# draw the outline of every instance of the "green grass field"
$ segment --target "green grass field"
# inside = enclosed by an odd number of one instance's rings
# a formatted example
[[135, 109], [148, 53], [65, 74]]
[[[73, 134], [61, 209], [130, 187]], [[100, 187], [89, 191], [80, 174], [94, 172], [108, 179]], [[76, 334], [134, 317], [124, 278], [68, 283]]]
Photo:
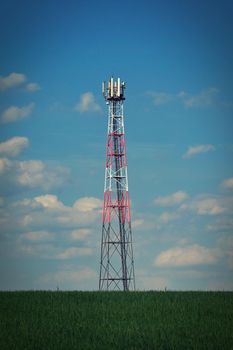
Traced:
[[50, 292], [31, 291], [27, 292], [0, 292], [0, 350], [11, 349], [41, 349], [45, 350], [54, 349], [170, 349], [233, 349], [233, 292], [81, 292]]

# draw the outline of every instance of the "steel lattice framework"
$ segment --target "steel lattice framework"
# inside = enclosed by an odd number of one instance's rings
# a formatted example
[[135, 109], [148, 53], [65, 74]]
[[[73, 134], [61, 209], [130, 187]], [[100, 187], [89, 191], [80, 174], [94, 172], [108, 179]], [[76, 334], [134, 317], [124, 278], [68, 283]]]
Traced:
[[99, 284], [99, 290], [135, 290], [135, 282], [133, 254], [130, 207], [130, 202], [128, 188], [128, 184], [124, 122], [123, 105], [125, 84], [120, 82], [119, 78], [115, 82], [112, 77], [108, 83], [107, 89], [104, 82], [102, 86], [102, 92], [108, 105], [108, 125], [106, 151], [106, 163], [104, 193], [104, 201], [102, 215], [102, 230], [101, 253]]

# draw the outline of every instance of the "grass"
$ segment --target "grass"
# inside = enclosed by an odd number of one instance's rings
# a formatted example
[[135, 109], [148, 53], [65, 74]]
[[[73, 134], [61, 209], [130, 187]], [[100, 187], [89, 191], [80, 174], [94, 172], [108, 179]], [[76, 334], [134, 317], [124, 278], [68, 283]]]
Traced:
[[62, 349], [67, 350], [72, 349], [99, 349], [103, 350], [120, 349], [186, 349], [233, 349], [233, 292], [81, 292], [71, 292], [29, 291], [27, 292], [0, 292], [0, 349], [20, 349], [24, 350], [31, 349]]

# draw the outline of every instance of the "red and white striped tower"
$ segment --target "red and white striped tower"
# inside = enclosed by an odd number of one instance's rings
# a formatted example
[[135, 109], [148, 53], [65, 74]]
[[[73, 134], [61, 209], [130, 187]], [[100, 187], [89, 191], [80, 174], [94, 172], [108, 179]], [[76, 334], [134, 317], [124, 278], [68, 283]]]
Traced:
[[126, 152], [123, 107], [125, 83], [120, 81], [119, 77], [116, 82], [112, 77], [108, 82], [107, 87], [103, 81], [102, 88], [102, 92], [108, 106], [108, 126], [106, 152], [106, 164], [104, 194], [104, 201], [102, 215], [102, 230], [101, 253], [99, 285], [99, 290], [135, 290], [134, 262], [133, 257], [130, 205], [128, 186]]

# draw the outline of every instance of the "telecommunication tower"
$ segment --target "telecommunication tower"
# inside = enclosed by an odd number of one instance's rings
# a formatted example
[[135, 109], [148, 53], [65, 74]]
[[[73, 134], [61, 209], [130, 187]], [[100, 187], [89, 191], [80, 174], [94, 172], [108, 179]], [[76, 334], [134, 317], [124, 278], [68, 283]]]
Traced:
[[106, 152], [106, 163], [104, 193], [104, 201], [102, 213], [102, 229], [101, 252], [99, 283], [99, 290], [135, 290], [135, 282], [134, 267], [131, 226], [130, 203], [128, 188], [128, 184], [124, 122], [123, 108], [125, 83], [120, 81], [119, 77], [116, 82], [112, 77], [108, 82], [107, 87], [103, 81], [102, 85], [102, 93], [108, 106], [108, 122]]

